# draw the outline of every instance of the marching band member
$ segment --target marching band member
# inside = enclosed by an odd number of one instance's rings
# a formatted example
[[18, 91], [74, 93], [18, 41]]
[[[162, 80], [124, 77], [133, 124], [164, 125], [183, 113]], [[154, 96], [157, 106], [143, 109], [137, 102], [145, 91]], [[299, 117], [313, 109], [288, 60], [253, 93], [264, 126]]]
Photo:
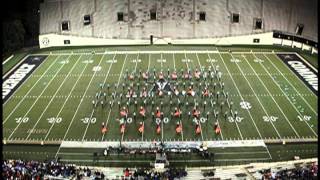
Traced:
[[144, 87], [141, 94], [140, 93], [140, 97], [147, 97], [147, 92], [145, 87]]
[[140, 109], [139, 114], [144, 117], [147, 116], [145, 115], [146, 111], [141, 105]]
[[104, 134], [107, 132], [107, 129], [104, 123], [105, 122], [102, 122], [101, 129], [101, 133]]
[[201, 74], [199, 70], [198, 72], [197, 68], [194, 73], [194, 77], [195, 75], [196, 79], [200, 79], [200, 74]]
[[159, 78], [160, 80], [165, 78], [164, 77], [162, 70], [159, 75]]
[[163, 92], [161, 89], [158, 89], [158, 94], [160, 97], [163, 96], [164, 93]]
[[189, 72], [186, 72], [184, 75], [185, 80], [186, 79], [190, 79], [191, 78], [191, 74], [190, 76]]
[[216, 134], [220, 134], [221, 130], [218, 124], [218, 122], [215, 122], [214, 129], [214, 130]]
[[187, 92], [188, 95], [190, 96], [194, 96], [195, 94], [195, 92], [191, 86], [190, 86]]
[[131, 73], [128, 77], [128, 79], [132, 81], [133, 79], [134, 81], [134, 75], [132, 74]]
[[141, 132], [141, 135], [144, 131], [144, 123], [142, 122], [140, 122], [140, 125], [138, 130], [140, 134]]
[[193, 111], [192, 113], [194, 117], [199, 118], [200, 114], [200, 112], [201, 111], [197, 110], [194, 106]]
[[156, 107], [156, 111], [155, 116], [158, 118], [162, 117], [161, 116], [161, 112], [159, 108], [160, 107]]
[[126, 97], [128, 98], [132, 98], [132, 97], [134, 93], [133, 89], [129, 87], [128, 90]]
[[160, 134], [161, 132], [161, 128], [160, 124], [157, 124], [156, 131], [157, 134]]
[[175, 70], [171, 75], [171, 79], [174, 80], [178, 79], [177, 78], [177, 74]]
[[175, 108], [174, 117], [180, 117], [182, 112], [181, 111], [181, 110], [176, 107]]
[[128, 113], [128, 111], [126, 107], [125, 108], [124, 106], [120, 112], [120, 116], [123, 117], [127, 117]]
[[173, 89], [174, 90], [174, 94], [178, 96], [179, 94], [179, 92], [177, 88], [176, 87], [175, 85]]
[[122, 118], [118, 121], [120, 121], [120, 132], [122, 135], [125, 131], [125, 126], [124, 119]]
[[208, 87], [205, 87], [203, 93], [202, 91], [202, 95], [205, 97], [208, 97], [209, 96], [209, 92], [207, 88]]
[[178, 122], [177, 121], [176, 129], [175, 129], [177, 134], [181, 134], [182, 130], [182, 125]]
[[195, 130], [196, 134], [200, 134], [201, 133], [201, 129], [199, 123], [197, 121], [196, 125], [196, 129]]
[[143, 71], [142, 76], [145, 81], [148, 80], [148, 72], [144, 72]]

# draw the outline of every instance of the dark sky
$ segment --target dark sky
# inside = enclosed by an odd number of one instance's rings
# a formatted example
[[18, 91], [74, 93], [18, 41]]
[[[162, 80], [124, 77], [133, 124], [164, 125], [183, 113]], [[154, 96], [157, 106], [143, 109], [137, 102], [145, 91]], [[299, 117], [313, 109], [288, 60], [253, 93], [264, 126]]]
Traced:
[[[2, 14], [2, 36], [7, 38], [8, 41], [3, 41], [2, 43], [9, 46], [10, 43], [18, 41], [22, 43], [25, 47], [29, 46], [33, 46], [38, 44], [39, 28], [39, 15], [38, 11], [39, 7], [39, 2], [42, 0], [1, 0]], [[11, 45], [7, 49], [15, 50], [15, 48], [12, 47], [16, 46], [18, 48], [22, 47], [16, 43], [18, 45]], [[12, 37], [12, 31], [16, 31], [18, 33], [15, 33], [16, 37]], [[23, 36], [23, 42], [19, 37]]]
[[2, 5], [1, 5], [3, 9], [2, 13], [3, 20], [8, 21], [6, 20], [18, 19], [16, 18], [20, 19], [24, 17], [25, 18], [27, 13], [34, 12], [35, 12], [36, 9], [38, 9], [39, 0], [4, 0], [6, 1], [2, 1]]

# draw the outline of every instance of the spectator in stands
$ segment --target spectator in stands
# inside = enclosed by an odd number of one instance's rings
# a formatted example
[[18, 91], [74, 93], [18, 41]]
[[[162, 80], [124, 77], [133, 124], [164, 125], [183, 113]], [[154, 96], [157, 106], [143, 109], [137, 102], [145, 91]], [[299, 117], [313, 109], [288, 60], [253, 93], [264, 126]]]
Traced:
[[12, 160], [2, 160], [2, 176], [4, 180], [11, 179], [34, 179], [36, 180], [45, 179], [45, 177], [51, 176], [63, 178], [71, 178], [75, 177], [80, 180], [84, 176], [90, 177], [93, 179], [104, 179], [105, 175], [99, 172], [92, 173], [92, 169], [86, 168], [82, 171], [81, 167], [78, 169], [73, 165], [68, 165], [59, 163], [55, 161], [43, 162], [34, 161]]

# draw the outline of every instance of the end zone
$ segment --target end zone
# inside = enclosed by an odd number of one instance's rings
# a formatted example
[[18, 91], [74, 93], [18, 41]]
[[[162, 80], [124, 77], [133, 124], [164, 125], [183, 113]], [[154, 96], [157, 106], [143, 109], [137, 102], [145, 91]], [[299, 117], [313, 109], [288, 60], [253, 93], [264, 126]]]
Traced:
[[2, 95], [3, 103], [7, 102], [6, 101], [18, 88], [32, 73], [44, 60], [47, 56], [43, 55], [39, 55], [35, 56], [27, 56], [19, 65], [14, 67], [10, 72], [3, 77], [2, 90]]
[[317, 73], [312, 66], [309, 65], [311, 64], [308, 64], [296, 54], [282, 54], [278, 53], [277, 55], [289, 68], [293, 73], [297, 75], [299, 79], [301, 79], [306, 86], [315, 94], [317, 95], [318, 91], [318, 78]]

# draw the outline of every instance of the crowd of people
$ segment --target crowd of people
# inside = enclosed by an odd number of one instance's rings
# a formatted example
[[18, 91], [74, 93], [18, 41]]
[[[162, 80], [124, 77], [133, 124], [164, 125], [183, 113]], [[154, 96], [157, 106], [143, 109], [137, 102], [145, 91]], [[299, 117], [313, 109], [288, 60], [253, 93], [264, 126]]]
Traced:
[[15, 160], [3, 160], [2, 165], [2, 177], [5, 179], [17, 179], [15, 178], [22, 179], [43, 179], [45, 175], [46, 176], [51, 176], [70, 177], [75, 175], [76, 171], [75, 166], [71, 165], [66, 165], [52, 161], [46, 162], [31, 161]]
[[178, 178], [182, 178], [188, 175], [185, 169], [181, 169], [171, 168], [163, 172], [159, 172], [149, 169], [138, 169], [130, 173], [129, 169], [125, 169], [124, 171], [125, 177], [130, 177], [130, 179], [141, 179], [139, 178], [154, 180], [166, 179], [171, 180]]
[[265, 170], [262, 173], [262, 179], [317, 179], [318, 165], [313, 163], [313, 164], [302, 167], [297, 167], [293, 169], [287, 169], [281, 170], [277, 172], [272, 172], [271, 169]]
[[34, 161], [12, 160], [2, 160], [2, 177], [4, 180], [9, 179], [33, 179], [37, 180], [44, 179], [51, 176], [71, 179], [72, 178], [82, 179], [84, 177], [89, 177], [95, 179], [104, 179], [105, 175], [100, 172], [91, 170], [88, 168], [78, 168], [73, 165], [68, 165], [60, 163], [53, 161], [44, 162]]

